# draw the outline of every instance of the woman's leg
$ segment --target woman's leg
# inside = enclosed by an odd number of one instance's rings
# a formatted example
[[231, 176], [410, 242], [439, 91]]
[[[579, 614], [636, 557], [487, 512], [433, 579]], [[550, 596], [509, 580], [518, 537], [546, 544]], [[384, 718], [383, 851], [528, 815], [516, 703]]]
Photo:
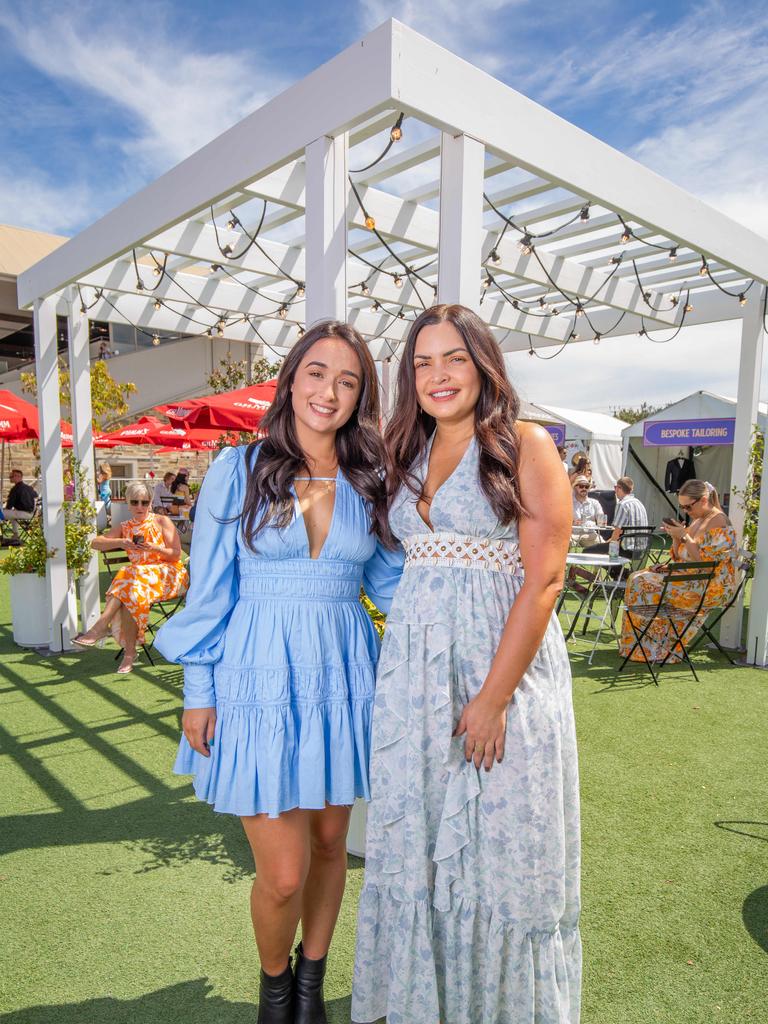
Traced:
[[286, 968], [302, 910], [302, 893], [310, 867], [310, 831], [307, 811], [296, 809], [284, 813], [274, 820], [262, 815], [242, 817], [241, 820], [253, 854], [256, 872], [251, 894], [251, 912], [255, 937], [263, 971], [270, 976], [280, 975]]
[[301, 911], [303, 952], [308, 959], [319, 960], [327, 954], [339, 912], [345, 888], [347, 863], [346, 840], [352, 807], [342, 806], [327, 806], [323, 811], [309, 811], [311, 859], [309, 872], [303, 889]]
[[126, 607], [121, 606], [120, 614], [121, 616], [121, 639], [124, 651], [120, 668], [126, 668], [133, 665], [136, 655], [136, 648], [138, 633], [137, 627], [135, 621]]
[[106, 601], [104, 610], [102, 614], [83, 636], [87, 640], [96, 640], [106, 637], [109, 633], [110, 624], [116, 613], [118, 613], [122, 607], [121, 603], [116, 597], [110, 596]]

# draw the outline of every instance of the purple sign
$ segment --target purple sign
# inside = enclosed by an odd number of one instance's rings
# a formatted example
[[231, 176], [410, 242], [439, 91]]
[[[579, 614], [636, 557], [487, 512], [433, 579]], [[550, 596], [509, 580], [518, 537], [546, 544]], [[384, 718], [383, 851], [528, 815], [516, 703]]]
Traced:
[[662, 446], [668, 447], [687, 446], [699, 446], [732, 445], [734, 440], [735, 418], [725, 419], [696, 419], [665, 421], [648, 421], [644, 423], [643, 447]]
[[544, 428], [552, 437], [556, 446], [560, 447], [564, 446], [565, 442], [566, 429], [564, 424], [545, 424]]

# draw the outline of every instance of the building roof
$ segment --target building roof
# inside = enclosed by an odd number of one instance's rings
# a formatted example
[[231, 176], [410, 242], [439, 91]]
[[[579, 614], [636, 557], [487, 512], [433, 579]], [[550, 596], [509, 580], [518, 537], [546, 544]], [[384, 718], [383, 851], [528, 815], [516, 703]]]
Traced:
[[0, 276], [16, 277], [28, 268], [52, 252], [69, 239], [61, 236], [8, 225], [0, 224]]

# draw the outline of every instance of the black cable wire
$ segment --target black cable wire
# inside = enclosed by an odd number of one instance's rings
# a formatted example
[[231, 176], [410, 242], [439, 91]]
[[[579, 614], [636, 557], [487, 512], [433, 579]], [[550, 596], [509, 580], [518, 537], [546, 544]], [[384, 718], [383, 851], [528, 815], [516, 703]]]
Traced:
[[679, 334], [683, 328], [688, 312], [690, 293], [690, 287], [686, 292], [686, 297], [680, 322], [673, 334], [668, 339], [653, 339], [645, 326], [645, 320], [641, 315], [641, 335], [646, 336], [653, 344], [667, 344], [674, 340]]
[[156, 267], [159, 271], [158, 279], [155, 285], [151, 288], [147, 288], [140, 274], [135, 247], [132, 251], [132, 256], [137, 282], [137, 291], [142, 292], [152, 293], [158, 288], [166, 274], [166, 270], [168, 258], [168, 254], [164, 252], [162, 265], [156, 258], [153, 252], [149, 249], [149, 253]]
[[530, 231], [525, 227], [521, 227], [497, 208], [486, 192], [483, 192], [483, 197], [485, 201], [490, 207], [507, 225], [512, 227], [521, 234], [532, 239], [538, 239], [551, 237], [577, 221], [582, 219], [584, 211], [588, 211], [591, 205], [590, 201], [583, 204], [578, 213], [549, 231], [536, 233]]
[[552, 360], [562, 353], [569, 343], [576, 340], [574, 337], [576, 324], [576, 317], [568, 334], [565, 340], [555, 353], [549, 356], [543, 356], [538, 353], [534, 347], [532, 341], [532, 336], [528, 332], [529, 346], [529, 353], [544, 361]]
[[[381, 154], [371, 163], [362, 168], [348, 171], [351, 174], [357, 174], [365, 172], [378, 164], [387, 154], [391, 148], [402, 136], [401, 126], [405, 115], [401, 111], [395, 123], [390, 130], [390, 140]], [[401, 132], [397, 136], [395, 132]]]
[[749, 284], [738, 292], [730, 292], [725, 288], [715, 279], [710, 270], [708, 262], [704, 260], [703, 266], [706, 272], [706, 275], [715, 286], [724, 294], [730, 297], [741, 299], [744, 295], [745, 296], [755, 282], [755, 279], [750, 280]]
[[415, 276], [429, 287], [433, 287], [430, 283], [419, 276], [419, 273], [407, 265], [389, 244], [375, 226], [375, 219], [368, 212], [363, 203], [358, 191], [350, 178], [347, 178], [363, 215], [366, 220], [370, 219], [373, 225], [370, 229], [375, 235], [381, 244], [400, 265], [408, 277]]

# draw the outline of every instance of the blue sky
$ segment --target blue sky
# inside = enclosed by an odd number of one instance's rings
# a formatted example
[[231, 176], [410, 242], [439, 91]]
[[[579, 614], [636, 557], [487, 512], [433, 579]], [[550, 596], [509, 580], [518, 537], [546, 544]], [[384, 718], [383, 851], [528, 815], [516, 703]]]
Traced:
[[[768, 4], [748, 0], [735, 3], [609, 0], [551, 3], [528, 0], [422, 0], [298, 3], [157, 0], [152, 3], [49, 3], [44, 0], [0, 2], [0, 222], [69, 234], [80, 229], [256, 107], [388, 17], [395, 16], [616, 147], [623, 150], [768, 236]], [[566, 388], [566, 359], [533, 368], [522, 362], [518, 372], [536, 388], [546, 365], [548, 388]], [[733, 391], [734, 360], [723, 358], [720, 377], [709, 367], [703, 386]], [[606, 367], [608, 343], [597, 352], [565, 353], [577, 366], [594, 359]], [[603, 395], [594, 390], [591, 407], [603, 407]], [[688, 355], [701, 361], [702, 349], [694, 347]]]

